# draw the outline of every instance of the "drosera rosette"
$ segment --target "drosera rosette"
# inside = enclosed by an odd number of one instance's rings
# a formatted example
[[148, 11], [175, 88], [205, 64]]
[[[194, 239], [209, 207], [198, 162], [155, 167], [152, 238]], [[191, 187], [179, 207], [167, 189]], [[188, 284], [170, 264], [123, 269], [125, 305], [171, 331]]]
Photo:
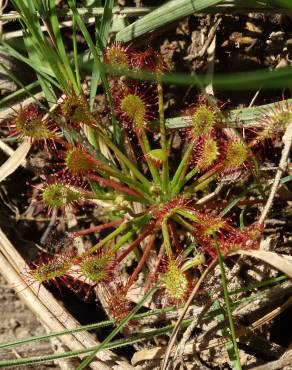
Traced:
[[222, 128], [222, 115], [220, 110], [216, 104], [213, 100], [209, 101], [210, 97], [201, 95], [198, 98], [196, 103], [184, 111], [183, 114], [185, 116], [185, 120], [188, 127], [182, 130], [184, 134], [189, 141], [195, 140], [202, 136], [208, 135], [212, 133], [214, 129]]
[[139, 133], [141, 129], [147, 128], [147, 124], [151, 121], [154, 120], [158, 113], [157, 110], [157, 95], [153, 86], [148, 84], [139, 85], [134, 83], [124, 84], [118, 91], [115, 91], [113, 96], [114, 98], [116, 109], [120, 124], [129, 132]]
[[60, 253], [54, 254], [42, 253], [37, 260], [33, 262], [29, 269], [24, 273], [24, 279], [28, 284], [29, 286], [35, 283], [40, 284], [52, 284], [56, 286], [61, 293], [60, 282], [67, 284], [66, 277], [70, 274], [70, 270], [74, 262], [76, 255], [74, 251], [69, 252]]
[[98, 126], [98, 121], [90, 111], [89, 105], [84, 93], [77, 94], [73, 91], [64, 96], [59, 103], [59, 115], [65, 123], [65, 126], [68, 130], [73, 129], [80, 129], [80, 125], [84, 125], [92, 127]]
[[69, 144], [64, 147], [62, 151], [58, 153], [58, 157], [63, 161], [57, 164], [62, 167], [61, 173], [66, 173], [70, 174], [75, 178], [83, 179], [89, 174], [93, 174], [98, 172], [107, 171], [111, 172], [112, 170], [109, 165], [94, 157], [94, 155], [83, 145], [79, 143], [75, 145]]
[[197, 239], [201, 240], [205, 238], [211, 237], [214, 233], [219, 234], [223, 232], [227, 232], [232, 230], [232, 226], [229, 224], [228, 220], [221, 216], [216, 213], [218, 212], [209, 210], [201, 211], [196, 210], [191, 212], [194, 216], [192, 225], [194, 226], [194, 234]]
[[[126, 317], [134, 306], [129, 299], [132, 287], [137, 287], [138, 280], [145, 282], [140, 292], [146, 291], [156, 284], [160, 287], [162, 305], [177, 304], [185, 302], [197, 280], [202, 275], [204, 267], [218, 256], [213, 238], [215, 233], [223, 255], [235, 250], [256, 248], [258, 244], [251, 231], [245, 229], [239, 230], [226, 218], [217, 213], [222, 209], [223, 200], [218, 202], [207, 196], [219, 196], [214, 190], [218, 181], [232, 182], [249, 172], [252, 154], [248, 145], [238, 135], [231, 136], [217, 103], [205, 96], [198, 98], [197, 102], [186, 111], [188, 127], [185, 131], [185, 147], [179, 161], [168, 162], [171, 157], [171, 137], [165, 126], [162, 80], [159, 75], [163, 73], [164, 67], [161, 56], [150, 48], [140, 53], [118, 44], [113, 44], [105, 50], [104, 61], [114, 69], [132, 69], [132, 73], [145, 70], [156, 75], [156, 83], [132, 81], [126, 77], [109, 79], [113, 106], [121, 130], [120, 143], [114, 134], [114, 126], [100, 127], [96, 111], [90, 111], [86, 93], [77, 94], [72, 91], [63, 97], [53, 115], [63, 135], [56, 144], [59, 152], [54, 160], [61, 160], [53, 170], [54, 175], [43, 184], [40, 193], [42, 202], [49, 212], [54, 210], [51, 219], [57, 219], [56, 214], [60, 211], [65, 215], [78, 206], [94, 202], [94, 207], [88, 207], [86, 214], [94, 208], [94, 226], [72, 233], [76, 238], [110, 228], [99, 235], [97, 243], [88, 247], [85, 252], [69, 258], [48, 258], [31, 269], [31, 277], [40, 284], [60, 280], [79, 295], [105, 297], [104, 308], [117, 324]], [[149, 122], [159, 119], [160, 133], [154, 135], [149, 127]], [[133, 145], [134, 152], [130, 159], [126, 156], [128, 143]], [[101, 143], [108, 147], [107, 156], [103, 153]], [[131, 266], [124, 267], [133, 256], [135, 260]], [[211, 210], [213, 204], [218, 205], [218, 212]], [[202, 199], [207, 203], [206, 208], [198, 202]], [[86, 243], [91, 243], [94, 238], [88, 237]], [[153, 256], [154, 262], [149, 259]]]
[[222, 154], [220, 162], [218, 165], [219, 180], [223, 182], [228, 182], [230, 183], [236, 181], [241, 178], [243, 174], [249, 174], [251, 169], [253, 165], [251, 160], [252, 154], [251, 150], [248, 146], [242, 139], [237, 137], [227, 138], [222, 141], [221, 148], [221, 152]]
[[[241, 250], [250, 250], [259, 248], [259, 240], [261, 233], [261, 229], [256, 225], [251, 227], [247, 227], [241, 230], [236, 228], [234, 228], [225, 233], [218, 234], [218, 245], [223, 256], [231, 252], [235, 252]], [[216, 246], [214, 240], [210, 237], [209, 239], [205, 239], [204, 243], [202, 243], [202, 250], [206, 253], [214, 260], [217, 256], [217, 251]]]
[[86, 189], [86, 185], [76, 178], [63, 176], [60, 179], [56, 176], [51, 176], [49, 180], [42, 185], [41, 194], [41, 200], [44, 205], [48, 210], [49, 215], [53, 209], [60, 210], [64, 216], [67, 208], [71, 209], [85, 202], [86, 201], [94, 199], [94, 194]]
[[290, 123], [292, 122], [292, 103], [286, 100], [284, 101], [279, 101], [271, 108], [263, 110], [263, 111], [259, 119], [255, 124], [255, 128], [252, 128], [252, 133], [254, 137], [251, 141], [249, 145], [252, 147], [262, 144], [268, 141], [279, 141]]
[[19, 111], [15, 111], [8, 119], [2, 122], [8, 129], [10, 133], [9, 136], [14, 136], [19, 139], [28, 138], [32, 141], [41, 142], [47, 147], [47, 142], [49, 141], [58, 139], [56, 135], [57, 128], [50, 124], [48, 118], [44, 120], [44, 114], [37, 105], [30, 105], [23, 107], [20, 105]]
[[103, 284], [107, 284], [111, 279], [113, 275], [114, 265], [114, 260], [113, 256], [109, 253], [100, 250], [96, 252], [91, 254], [85, 253], [77, 257], [74, 264], [71, 268], [67, 278], [66, 284], [68, 288], [75, 292], [80, 298], [81, 296], [83, 300], [88, 301], [95, 295], [95, 290], [98, 285]]
[[196, 171], [201, 173], [211, 169], [215, 167], [220, 157], [220, 146], [218, 140], [216, 140], [215, 136], [210, 133], [209, 134], [200, 136], [197, 141], [192, 153], [190, 161], [190, 168], [198, 169]]
[[[97, 289], [101, 289], [105, 302], [105, 309], [110, 317], [114, 320], [117, 325], [131, 312], [134, 307], [132, 303], [127, 296], [128, 290], [124, 284], [119, 276], [120, 272], [117, 270], [114, 277], [110, 283], [105, 284], [101, 284]], [[129, 323], [126, 324], [129, 325]]]
[[160, 285], [162, 289], [162, 294], [166, 304], [180, 304], [186, 302], [187, 299], [191, 291], [192, 282], [190, 278], [187, 274], [182, 267], [182, 263], [179, 259], [169, 259], [164, 265], [163, 271], [160, 278]]
[[115, 42], [107, 47], [104, 54], [104, 59], [105, 63], [109, 64], [112, 68], [117, 69], [129, 69], [131, 65], [130, 62], [130, 54], [131, 54], [129, 46], [125, 46], [120, 43]]
[[168, 69], [166, 64], [161, 54], [153, 49], [149, 47], [144, 51], [132, 51], [130, 54], [130, 63], [132, 68], [139, 71], [148, 71], [159, 74], [163, 73]]

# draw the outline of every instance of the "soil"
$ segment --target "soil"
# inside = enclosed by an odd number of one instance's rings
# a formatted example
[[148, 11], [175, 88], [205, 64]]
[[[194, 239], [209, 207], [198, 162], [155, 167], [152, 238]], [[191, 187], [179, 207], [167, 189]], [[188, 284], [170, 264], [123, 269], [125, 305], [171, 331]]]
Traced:
[[[46, 330], [37, 319], [34, 315], [19, 298], [15, 295], [15, 291], [7, 284], [0, 274], [0, 315], [1, 319], [0, 324], [0, 344], [6, 343], [34, 336], [42, 335], [46, 334]], [[35, 344], [30, 344], [21, 347], [21, 351], [19, 348], [0, 351], [0, 360], [11, 358], [18, 358], [29, 355], [32, 356], [39, 356], [53, 354], [54, 352], [51, 342], [48, 341]], [[59, 366], [52, 363], [42, 365], [26, 366], [27, 370], [33, 369], [46, 370], [60, 369]], [[13, 367], [13, 369], [23, 369], [23, 367]]]
[[[290, 63], [292, 47], [291, 17], [277, 15], [251, 14], [247, 15], [217, 15], [216, 19], [222, 18], [217, 30], [215, 72], [224, 73], [269, 68], [280, 68]], [[47, 229], [47, 222], [35, 222], [29, 221], [33, 211], [33, 205], [26, 202], [31, 190], [30, 184], [34, 182], [43, 165], [46, 153], [35, 148], [33, 154], [34, 161], [30, 161], [27, 169], [20, 169], [0, 185], [0, 226], [28, 261], [34, 259], [38, 252], [37, 244]], [[206, 40], [210, 28], [215, 22], [215, 16], [190, 16], [175, 26], [171, 26], [147, 39], [147, 45], [139, 40], [140, 47], [152, 47], [160, 50], [169, 66], [178, 72], [191, 73], [206, 73], [206, 54], [198, 56], [204, 44], [202, 34]], [[13, 291], [0, 276], [0, 343], [3, 343], [31, 336], [44, 334], [45, 330], [35, 317], [15, 295]], [[291, 253], [291, 234], [288, 233], [289, 225], [285, 224], [285, 213], [289, 214], [289, 198], [291, 203], [291, 187], [282, 187], [283, 194], [271, 213], [275, 221], [266, 232], [275, 244], [284, 244], [286, 253]], [[166, 90], [166, 116], [177, 116], [194, 101], [198, 89], [169, 86]], [[85, 324], [96, 320], [97, 312], [95, 304], [82, 304], [71, 294], [64, 293], [65, 306]], [[215, 92], [215, 97], [229, 108], [248, 106], [255, 95], [255, 91], [236, 92]], [[291, 311], [288, 310], [274, 322], [269, 333], [274, 341], [284, 348], [288, 347], [292, 339], [290, 334], [283, 335], [283, 323], [290, 319]], [[37, 343], [37, 348], [32, 344], [19, 352], [11, 351], [9, 355], [13, 358], [21, 356], [48, 354], [54, 352], [51, 342]], [[260, 105], [291, 97], [291, 92], [287, 90], [260, 91], [253, 104]], [[52, 364], [38, 365], [25, 368], [46, 369], [59, 369], [60, 366]], [[82, 225], [89, 225], [90, 219], [80, 214]], [[219, 363], [212, 363], [213, 369], [223, 369], [225, 365]], [[66, 227], [62, 223], [57, 231], [61, 236]], [[0, 166], [7, 158], [0, 152]], [[272, 159], [276, 162], [269, 165], [277, 165], [277, 158]], [[150, 1], [143, 5], [154, 5]], [[128, 1], [127, 5], [132, 6], [133, 2]], [[249, 273], [240, 271], [246, 277]], [[245, 284], [255, 281], [251, 278]], [[265, 358], [261, 352], [258, 358]], [[7, 359], [7, 351], [3, 356]]]

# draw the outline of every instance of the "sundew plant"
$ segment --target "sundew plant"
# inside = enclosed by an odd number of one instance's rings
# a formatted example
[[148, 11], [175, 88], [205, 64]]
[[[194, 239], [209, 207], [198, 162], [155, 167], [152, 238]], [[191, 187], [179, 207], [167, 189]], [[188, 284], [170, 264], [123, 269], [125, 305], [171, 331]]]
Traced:
[[[164, 82], [170, 72], [161, 54], [148, 46], [140, 48], [126, 42], [107, 42], [113, 2], [107, 2], [96, 46], [92, 41], [73, 1], [67, 3], [73, 13], [73, 61], [68, 58], [59, 30], [56, 5], [51, 1], [36, 5], [26, 2], [13, 1], [27, 35], [25, 42], [27, 47], [34, 41], [39, 47], [29, 56], [37, 66], [46, 53], [48, 63], [55, 76], [55, 80], [41, 66], [38, 76], [40, 85], [45, 93], [46, 99], [38, 100], [27, 106], [21, 106], [1, 122], [7, 137], [29, 140], [32, 146], [46, 151], [48, 159], [42, 179], [34, 188], [34, 200], [38, 205], [38, 210], [53, 219], [55, 228], [72, 213], [85, 211], [92, 214], [92, 226], [67, 230], [58, 253], [42, 253], [22, 275], [28, 286], [33, 284], [56, 285], [61, 292], [64, 285], [80, 296], [87, 298], [94, 296], [117, 326], [126, 322], [130, 331], [132, 323], [127, 319], [135, 307], [130, 292], [137, 287], [143, 295], [155, 288], [153, 299], [157, 308], [178, 307], [186, 303], [206, 270], [219, 262], [224, 274], [223, 261], [229, 254], [244, 250], [255, 250], [259, 248], [264, 226], [257, 210], [247, 222], [243, 222], [241, 209], [266, 202], [266, 183], [262, 181], [259, 171], [260, 163], [265, 160], [266, 149], [281, 139], [292, 119], [291, 103], [280, 102], [272, 109], [263, 110], [255, 126], [248, 128], [232, 122], [229, 114], [222, 109], [223, 104], [203, 91], [193, 96], [193, 103], [182, 111], [179, 119], [183, 127], [175, 130], [166, 126]], [[76, 36], [77, 25], [83, 34], [94, 60], [90, 89], [79, 75]], [[36, 11], [49, 30], [49, 37], [53, 47], [49, 49], [45, 38], [35, 20], [35, 14], [32, 10]], [[98, 109], [95, 96], [100, 81], [107, 100], [103, 113]], [[238, 355], [232, 318], [228, 313], [234, 352]], [[217, 195], [224, 194], [241, 194], [230, 204]], [[78, 250], [75, 241], [82, 238], [87, 241], [85, 250]], [[182, 139], [179, 148], [172, 145], [176, 134]], [[12, 53], [12, 47], [4, 43], [4, 47]], [[90, 244], [92, 234], [98, 241]], [[248, 198], [251, 191], [258, 197]], [[50, 14], [50, 22], [45, 15]], [[228, 293], [225, 297], [228, 306]]]
[[[143, 271], [143, 284], [146, 292], [157, 280], [163, 304], [182, 303], [187, 299], [191, 289], [202, 268], [218, 256], [213, 235], [217, 235], [217, 240], [222, 254], [239, 249], [257, 249], [262, 225], [256, 223], [240, 229], [232, 218], [221, 215], [225, 203], [215, 201], [209, 196], [216, 187], [247, 183], [256, 171], [256, 160], [253, 149], [274, 135], [273, 124], [285, 129], [285, 119], [276, 123], [271, 119], [269, 130], [263, 128], [248, 141], [244, 140], [240, 132], [228, 127], [228, 120], [208, 95], [197, 97], [193, 105], [184, 113], [187, 127], [182, 130], [184, 144], [180, 159], [175, 161], [171, 148], [171, 132], [167, 132], [164, 119], [163, 92], [159, 77], [164, 71], [163, 61], [158, 53], [150, 49], [145, 52], [135, 51], [116, 43], [105, 50], [105, 61], [113, 67], [156, 71], [158, 78], [158, 83], [109, 76], [109, 86], [115, 118], [122, 140], [119, 146], [114, 140], [111, 119], [104, 123], [95, 111], [91, 112], [85, 93], [68, 92], [61, 100], [52, 114], [45, 119], [41, 108], [35, 105], [23, 108], [7, 120], [6, 124], [12, 135], [30, 138], [35, 145], [42, 143], [50, 153], [52, 159], [51, 172], [39, 190], [39, 198], [49, 214], [56, 210], [65, 217], [68, 209], [97, 205], [102, 201], [106, 222], [91, 228], [69, 233], [67, 237], [72, 239], [104, 229], [108, 230], [107, 235], [81, 254], [63, 250], [55, 256], [43, 256], [34, 264], [29, 272], [31, 279], [39, 283], [59, 282], [60, 279], [74, 289], [101, 287], [106, 291], [108, 311], [118, 322], [130, 312], [131, 304], [127, 300], [127, 294], [137, 282], [139, 274]], [[120, 279], [123, 262], [132, 253], [137, 263], [126, 282]], [[154, 267], [150, 268], [148, 258], [153, 249], [157, 254]], [[100, 148], [101, 143], [107, 146], [107, 157], [103, 154]], [[86, 136], [90, 130], [91, 141]]]

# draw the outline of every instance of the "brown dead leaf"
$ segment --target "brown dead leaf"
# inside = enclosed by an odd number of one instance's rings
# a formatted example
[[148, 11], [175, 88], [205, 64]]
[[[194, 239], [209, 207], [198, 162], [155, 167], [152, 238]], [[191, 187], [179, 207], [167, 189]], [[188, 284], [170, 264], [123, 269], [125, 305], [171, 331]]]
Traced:
[[240, 250], [238, 251], [230, 253], [233, 254], [247, 255], [261, 260], [286, 274], [288, 277], [292, 278], [292, 262], [289, 257], [291, 256], [289, 256], [281, 255], [274, 252], [267, 251], [261, 250]]

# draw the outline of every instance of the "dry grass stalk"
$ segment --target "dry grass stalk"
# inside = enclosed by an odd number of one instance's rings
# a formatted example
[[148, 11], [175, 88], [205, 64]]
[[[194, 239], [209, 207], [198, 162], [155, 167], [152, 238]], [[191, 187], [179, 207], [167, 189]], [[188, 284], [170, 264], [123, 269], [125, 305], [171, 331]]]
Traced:
[[282, 174], [284, 173], [287, 167], [289, 155], [292, 143], [292, 123], [291, 121], [287, 128], [282, 140], [284, 144], [284, 147], [282, 151], [282, 154], [278, 169], [276, 173], [272, 187], [270, 192], [269, 197], [259, 219], [259, 224], [263, 224], [272, 205], [281, 179]]
[[26, 157], [31, 147], [31, 142], [29, 139], [25, 139], [23, 142], [17, 149], [7, 160], [0, 168], [0, 183], [4, 180], [10, 175], [22, 164]]
[[[274, 309], [259, 319], [250, 324], [248, 327], [239, 327], [237, 331], [237, 336], [242, 337], [248, 335], [250, 332], [255, 330], [266, 324], [275, 318], [292, 305], [292, 297], [290, 297], [284, 304]], [[183, 351], [183, 355], [191, 355], [195, 352], [201, 352], [206, 350], [224, 345], [230, 341], [230, 338], [222, 336], [222, 337], [209, 340], [210, 341], [198, 341], [195, 339], [188, 342], [185, 346]], [[132, 363], [135, 367], [140, 363], [147, 361], [157, 360], [163, 358], [164, 354], [166, 350], [166, 347], [157, 347], [147, 350], [143, 350], [135, 353], [132, 359]], [[178, 349], [177, 346], [173, 346], [170, 352], [169, 357], [173, 357]]]

